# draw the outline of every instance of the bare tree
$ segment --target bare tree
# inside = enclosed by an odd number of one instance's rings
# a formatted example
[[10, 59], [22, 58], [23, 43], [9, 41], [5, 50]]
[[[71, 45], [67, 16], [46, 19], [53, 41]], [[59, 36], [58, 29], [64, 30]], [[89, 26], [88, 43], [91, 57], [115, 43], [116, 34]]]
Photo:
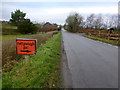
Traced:
[[114, 14], [115, 15], [113, 15], [110, 17], [110, 21], [111, 27], [116, 28], [117, 28], [118, 22], [118, 16]]
[[83, 19], [83, 17], [77, 13], [72, 13], [74, 14], [69, 15], [66, 20], [66, 24], [67, 24], [68, 31], [75, 32], [77, 32], [79, 29], [81, 23], [82, 25]]
[[115, 13], [114, 15], [106, 15], [106, 17], [104, 17], [104, 26], [107, 28], [117, 28], [118, 24], [118, 17]]
[[97, 29], [101, 29], [103, 25], [103, 18], [101, 14], [95, 16], [94, 24], [94, 28]]
[[91, 28], [91, 30], [94, 26], [95, 14], [91, 14], [91, 15], [87, 17], [86, 22], [86, 26], [87, 28]]

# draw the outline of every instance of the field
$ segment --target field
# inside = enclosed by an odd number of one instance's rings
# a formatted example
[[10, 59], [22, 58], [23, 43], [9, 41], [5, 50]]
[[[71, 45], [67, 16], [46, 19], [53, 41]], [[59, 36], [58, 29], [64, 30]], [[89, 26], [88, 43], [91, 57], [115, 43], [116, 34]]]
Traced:
[[0, 25], [0, 29], [2, 29], [0, 33], [3, 35], [13, 35], [20, 34], [17, 30], [19, 29], [15, 26], [12, 26], [8, 24], [3, 25], [5, 24], [1, 25], [3, 26]]
[[10, 39], [19, 38], [29, 36], [31, 35], [26, 34], [28, 35], [24, 34], [19, 34], [17, 35], [3, 35], [2, 37], [2, 41], [9, 40]]
[[55, 35], [47, 41], [46, 42], [46, 43], [41, 45], [37, 50], [37, 54], [35, 55], [30, 55], [30, 64], [26, 65], [24, 61], [24, 58], [13, 70], [9, 72], [4, 72], [2, 75], [3, 84], [3, 88], [60, 88], [61, 86], [60, 64], [60, 59], [61, 53], [60, 55], [61, 41], [61, 33], [59, 33]]
[[[29, 34], [20, 34], [16, 32], [17, 28], [16, 26], [8, 26], [2, 25], [4, 26], [0, 26], [0, 28], [4, 29], [1, 31], [3, 32], [2, 39], [0, 39], [0, 42], [2, 40], [3, 41], [11, 39], [24, 37], [29, 36], [31, 35]], [[46, 32], [44, 32], [37, 32], [37, 34], [42, 34]], [[5, 34], [5, 35], [4, 36], [4, 34]], [[14, 35], [11, 35], [12, 34]]]
[[7, 26], [3, 25], [2, 27], [0, 24], [0, 28], [9, 29], [17, 29], [17, 27], [15, 26]]

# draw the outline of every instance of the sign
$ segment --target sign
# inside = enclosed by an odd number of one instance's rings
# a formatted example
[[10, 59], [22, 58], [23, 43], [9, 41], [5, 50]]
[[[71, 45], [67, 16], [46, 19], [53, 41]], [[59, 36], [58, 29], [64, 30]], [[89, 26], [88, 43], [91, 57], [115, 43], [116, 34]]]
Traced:
[[36, 44], [37, 40], [35, 39], [25, 39], [20, 38], [16, 39], [16, 50], [17, 54], [29, 55], [36, 54]]

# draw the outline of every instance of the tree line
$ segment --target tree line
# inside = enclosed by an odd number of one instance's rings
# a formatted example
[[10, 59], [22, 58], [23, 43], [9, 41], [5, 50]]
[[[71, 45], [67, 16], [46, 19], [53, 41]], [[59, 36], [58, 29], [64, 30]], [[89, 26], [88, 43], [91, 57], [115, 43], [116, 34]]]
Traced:
[[11, 20], [10, 18], [9, 23], [12, 25], [17, 26], [18, 30], [18, 32], [22, 33], [23, 34], [28, 34], [29, 33], [34, 34], [38, 32], [46, 32], [58, 30], [60, 28], [62, 27], [60, 25], [58, 28], [58, 25], [56, 23], [52, 24], [48, 22], [44, 23], [45, 24], [41, 23], [43, 24], [37, 23], [33, 24], [33, 21], [32, 23], [30, 19], [26, 19], [26, 17], [25, 19], [26, 13], [23, 12], [18, 9], [18, 10], [15, 11], [11, 13]]
[[64, 28], [71, 32], [76, 32], [81, 29], [93, 29], [98, 30], [110, 28], [119, 29], [118, 26], [118, 16], [116, 15], [109, 15], [95, 14], [90, 14], [89, 17], [88, 15], [86, 19], [81, 15], [78, 13], [73, 13], [71, 14], [67, 17], [66, 22], [64, 26]]

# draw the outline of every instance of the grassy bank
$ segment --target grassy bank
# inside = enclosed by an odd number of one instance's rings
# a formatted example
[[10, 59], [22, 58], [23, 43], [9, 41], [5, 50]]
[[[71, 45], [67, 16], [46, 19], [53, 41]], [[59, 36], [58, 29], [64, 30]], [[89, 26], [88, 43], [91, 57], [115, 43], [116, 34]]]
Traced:
[[30, 65], [25, 65], [25, 64], [24, 60], [13, 69], [11, 70], [13, 71], [7, 72], [2, 74], [3, 86], [3, 88], [46, 88], [57, 88], [61, 87], [60, 72], [60, 53], [61, 37], [61, 33], [59, 33], [55, 35], [44, 44], [42, 46], [37, 49], [37, 54], [35, 55], [31, 55], [30, 58]]
[[116, 40], [109, 40], [101, 38], [91, 36], [85, 35], [85, 37], [95, 40], [101, 41], [107, 43], [115, 45], [120, 45], [120, 43]]

